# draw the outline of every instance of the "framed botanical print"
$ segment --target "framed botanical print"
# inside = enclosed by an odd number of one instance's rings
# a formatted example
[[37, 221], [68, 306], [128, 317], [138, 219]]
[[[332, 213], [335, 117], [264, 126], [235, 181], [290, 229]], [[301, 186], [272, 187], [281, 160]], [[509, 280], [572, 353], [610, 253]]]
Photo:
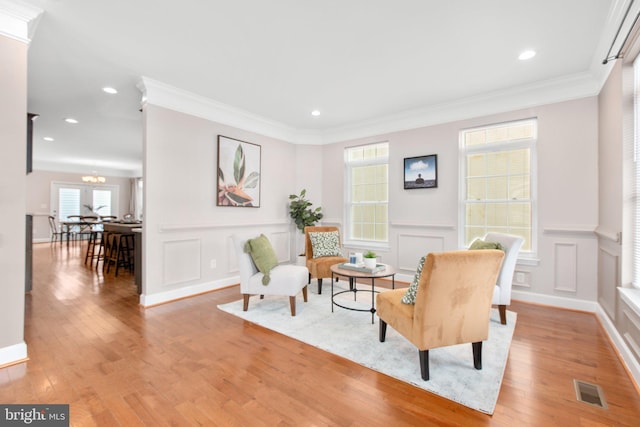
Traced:
[[261, 146], [256, 144], [218, 135], [217, 166], [218, 189], [216, 206], [247, 207], [260, 207], [261, 171]]

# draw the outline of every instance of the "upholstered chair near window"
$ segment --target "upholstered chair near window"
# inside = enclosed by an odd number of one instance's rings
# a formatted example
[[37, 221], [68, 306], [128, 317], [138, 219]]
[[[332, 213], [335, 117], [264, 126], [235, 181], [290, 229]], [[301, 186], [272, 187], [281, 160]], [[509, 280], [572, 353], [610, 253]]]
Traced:
[[415, 293], [415, 303], [404, 303], [403, 298], [408, 289], [398, 289], [382, 292], [376, 295], [376, 312], [379, 318], [379, 340], [384, 343], [388, 324], [418, 348], [422, 380], [429, 380], [429, 350], [442, 347], [471, 342], [475, 369], [482, 369], [482, 342], [488, 338], [492, 294], [504, 255], [502, 250], [466, 250], [436, 253], [431, 253], [427, 255], [417, 283], [417, 289]]
[[348, 259], [342, 256], [342, 248], [339, 229], [334, 226], [307, 226], [305, 229], [305, 249], [306, 265], [309, 271], [308, 282], [309, 284], [312, 278], [316, 278], [318, 283], [318, 293], [321, 294], [322, 290], [322, 278], [332, 278], [330, 269], [331, 265], [348, 262]]
[[304, 302], [307, 302], [307, 287], [308, 269], [303, 266], [295, 265], [279, 264], [274, 250], [266, 236], [262, 235], [241, 236], [236, 234], [232, 238], [240, 273], [240, 290], [243, 297], [243, 310], [248, 311], [249, 299], [251, 295], [260, 295], [261, 300], [266, 295], [280, 295], [289, 297], [291, 315], [296, 316], [296, 296], [302, 291]]
[[[500, 244], [505, 252], [505, 257], [502, 265], [501, 270], [495, 285], [492, 301], [492, 305], [497, 305], [499, 309], [501, 324], [506, 325], [506, 306], [510, 305], [511, 299], [512, 283], [519, 252], [523, 243], [523, 238], [518, 236], [494, 232], [489, 232], [481, 239], [487, 243], [495, 242]], [[472, 242], [472, 246], [477, 240]]]

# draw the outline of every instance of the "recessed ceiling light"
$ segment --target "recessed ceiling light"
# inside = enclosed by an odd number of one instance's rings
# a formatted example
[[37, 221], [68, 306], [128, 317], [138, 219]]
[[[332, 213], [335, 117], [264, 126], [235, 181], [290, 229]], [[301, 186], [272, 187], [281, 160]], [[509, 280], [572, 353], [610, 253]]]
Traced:
[[319, 110], [313, 110], [311, 113], [312, 116], [319, 116], [321, 114]]
[[519, 55], [518, 59], [521, 60], [527, 60], [533, 58], [536, 54], [537, 53], [533, 50], [526, 50]]
[[76, 124], [79, 122], [75, 119], [71, 118], [65, 118], [65, 122], [72, 124]]
[[102, 90], [107, 93], [110, 94], [117, 94], [118, 92], [115, 88], [111, 87], [104, 87]]
[[50, 137], [43, 137], [43, 140], [50, 142], [54, 141], [54, 138]]

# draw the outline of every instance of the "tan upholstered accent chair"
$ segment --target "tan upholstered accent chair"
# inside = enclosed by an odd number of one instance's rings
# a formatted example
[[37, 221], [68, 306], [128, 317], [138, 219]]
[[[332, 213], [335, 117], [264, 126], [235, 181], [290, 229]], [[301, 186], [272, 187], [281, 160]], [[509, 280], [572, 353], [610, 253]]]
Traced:
[[265, 295], [275, 295], [288, 296], [291, 314], [292, 316], [296, 316], [296, 297], [302, 290], [303, 300], [307, 303], [307, 284], [305, 281], [308, 275], [308, 270], [305, 266], [281, 264], [273, 268], [270, 273], [270, 281], [268, 285], [263, 285], [262, 280], [264, 274], [259, 272], [250, 255], [244, 251], [244, 247], [247, 240], [258, 236], [256, 235], [244, 236], [235, 234], [231, 236], [237, 259], [240, 276], [240, 290], [243, 297], [243, 311], [247, 311], [250, 296], [258, 294], [262, 300]]
[[464, 343], [472, 343], [474, 363], [475, 369], [481, 369], [482, 343], [488, 336], [492, 296], [504, 255], [503, 251], [490, 249], [469, 251], [465, 250], [428, 254], [420, 277], [416, 297], [415, 305], [401, 303], [401, 299], [407, 289], [397, 289], [379, 293], [376, 297], [376, 309], [380, 320], [379, 333], [380, 343], [385, 341], [387, 324], [411, 342], [418, 348], [422, 380], [429, 380], [429, 368], [428, 355], [430, 349]]
[[[321, 294], [322, 290], [322, 278], [332, 278], [330, 268], [332, 265], [341, 263], [348, 262], [347, 258], [340, 256], [332, 256], [313, 258], [313, 253], [311, 240], [309, 236], [309, 232], [327, 232], [338, 231], [340, 237], [340, 233], [338, 228], [334, 226], [307, 226], [305, 229], [305, 247], [306, 265], [309, 271], [308, 284], [312, 278], [316, 278], [318, 283], [318, 293]], [[340, 247], [343, 244], [340, 238]]]

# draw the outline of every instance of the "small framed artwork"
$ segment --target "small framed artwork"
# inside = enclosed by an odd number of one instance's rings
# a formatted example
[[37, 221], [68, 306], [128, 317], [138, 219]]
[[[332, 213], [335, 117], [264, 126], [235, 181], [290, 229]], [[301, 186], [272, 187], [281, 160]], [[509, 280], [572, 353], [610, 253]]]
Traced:
[[238, 140], [220, 135], [218, 135], [217, 168], [217, 206], [246, 207], [260, 207], [261, 171], [261, 146], [256, 144]]
[[433, 188], [437, 188], [437, 154], [433, 154], [429, 155], [408, 158], [404, 158], [404, 189]]

